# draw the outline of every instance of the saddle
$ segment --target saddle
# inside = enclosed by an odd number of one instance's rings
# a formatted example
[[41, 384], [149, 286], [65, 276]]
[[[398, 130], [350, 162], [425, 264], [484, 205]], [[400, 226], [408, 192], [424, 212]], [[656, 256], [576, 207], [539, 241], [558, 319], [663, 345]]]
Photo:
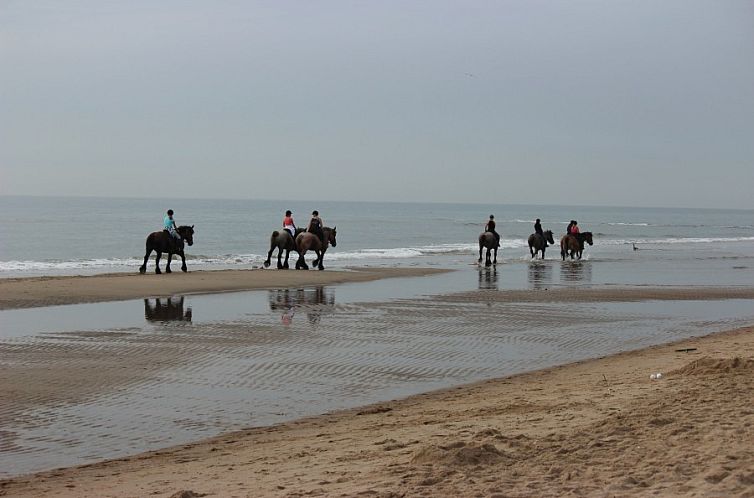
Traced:
[[168, 239], [168, 243], [169, 251], [175, 253], [182, 251], [184, 248], [184, 244], [182, 239], [177, 239], [171, 235], [168, 230], [163, 229], [163, 231], [166, 235]]
[[544, 248], [549, 247], [548, 242], [544, 234], [542, 233], [535, 232], [535, 234], [534, 234], [541, 242]]

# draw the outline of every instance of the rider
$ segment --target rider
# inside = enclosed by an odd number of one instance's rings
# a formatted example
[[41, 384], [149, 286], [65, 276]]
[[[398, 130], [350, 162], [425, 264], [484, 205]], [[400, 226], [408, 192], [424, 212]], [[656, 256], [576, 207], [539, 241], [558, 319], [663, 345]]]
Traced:
[[173, 217], [174, 213], [172, 209], [169, 209], [163, 221], [163, 228], [172, 238], [174, 241], [176, 249], [181, 240], [180, 234], [178, 233], [175, 221]]
[[488, 220], [485, 226], [485, 232], [490, 232], [495, 236], [496, 242], [496, 247], [500, 247], [500, 236], [496, 231], [495, 229], [496, 225], [494, 219], [494, 215], [490, 215]]
[[580, 250], [583, 251], [584, 247], [584, 241], [582, 237], [580, 235], [580, 230], [578, 226], [578, 224], [576, 220], [572, 220], [572, 225], [570, 229], [570, 234], [574, 236], [577, 240], [579, 242]]
[[295, 237], [296, 226], [292, 217], [292, 213], [290, 210], [286, 210], [284, 219], [283, 220], [283, 229], [288, 230], [291, 236]]
[[575, 220], [571, 220], [568, 225], [566, 230], [567, 234], [567, 235], [571, 235], [573, 225], [576, 223]]
[[320, 240], [324, 245], [324, 233], [322, 229], [323, 225], [323, 222], [319, 215], [318, 211], [314, 210], [312, 213], [312, 217], [307, 228], [307, 232], [315, 234]]
[[544, 235], [544, 233], [541, 225], [541, 221], [538, 217], [535, 222], [534, 227], [535, 233], [541, 236], [543, 241], [544, 241], [544, 246], [547, 247], [547, 241]]

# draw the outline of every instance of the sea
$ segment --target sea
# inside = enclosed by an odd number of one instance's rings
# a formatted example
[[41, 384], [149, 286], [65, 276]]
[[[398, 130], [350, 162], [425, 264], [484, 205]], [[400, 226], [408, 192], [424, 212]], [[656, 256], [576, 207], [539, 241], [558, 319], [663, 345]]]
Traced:
[[[315, 208], [328, 226], [337, 228], [337, 247], [330, 247], [324, 261], [326, 268], [424, 266], [462, 269], [476, 266], [479, 253], [477, 239], [490, 214], [494, 214], [501, 240], [497, 269], [507, 271], [502, 287], [521, 288], [545, 285], [601, 284], [652, 285], [749, 285], [754, 282], [754, 210], [743, 210], [484, 204], [406, 203], [255, 200], [0, 196], [0, 278], [137, 272], [144, 258], [146, 235], [161, 228], [166, 209], [174, 209], [177, 223], [195, 226], [195, 244], [186, 250], [189, 270], [251, 269], [261, 267], [267, 256], [271, 232], [280, 228], [285, 209], [291, 209], [298, 225], [305, 226]], [[544, 229], [553, 231], [557, 242], [571, 219], [577, 220], [582, 230], [594, 233], [594, 246], [587, 246], [578, 272], [552, 271], [548, 282], [531, 275], [538, 265], [562, 265], [558, 247], [549, 248], [544, 262], [530, 257], [527, 241], [536, 218], [541, 218]], [[154, 270], [154, 253], [148, 271]]]

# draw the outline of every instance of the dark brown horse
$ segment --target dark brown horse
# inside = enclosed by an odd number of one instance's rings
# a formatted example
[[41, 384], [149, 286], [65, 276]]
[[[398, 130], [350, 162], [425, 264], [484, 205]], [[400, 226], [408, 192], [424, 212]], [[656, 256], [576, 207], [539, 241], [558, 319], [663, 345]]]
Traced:
[[[266, 268], [270, 266], [271, 262], [271, 256], [275, 249], [278, 248], [277, 261], [277, 269], [289, 269], [289, 263], [288, 263], [290, 252], [295, 250], [295, 240], [288, 230], [283, 229], [279, 231], [273, 231], [270, 240], [270, 249], [268, 253], [268, 256], [264, 264]], [[296, 236], [305, 230], [302, 228], [296, 228]], [[281, 262], [281, 256], [284, 250], [285, 252], [285, 257], [284, 262]]]
[[303, 232], [297, 235], [295, 241], [296, 247], [299, 257], [296, 263], [296, 269], [310, 269], [305, 261], [304, 257], [307, 251], [311, 250], [315, 252], [317, 257], [312, 263], [313, 266], [317, 266], [319, 270], [324, 270], [323, 261], [324, 255], [327, 249], [331, 244], [334, 248], [337, 244], [336, 237], [336, 228], [323, 227], [324, 239], [324, 244], [315, 234], [308, 232]]
[[[497, 263], [497, 257], [498, 247], [496, 239], [492, 232], [484, 232], [479, 235], [478, 241], [479, 243], [479, 257], [478, 262], [481, 263], [482, 259], [482, 252], [486, 247], [486, 255], [485, 266], [490, 266]], [[491, 261], [491, 252], [494, 251], [494, 261]]]
[[533, 259], [540, 250], [542, 254], [542, 259], [545, 259], [545, 251], [547, 244], [554, 245], [553, 234], [551, 230], [546, 230], [543, 235], [536, 233], [529, 236], [528, 241], [531, 256]]
[[146, 240], [146, 251], [143, 264], [139, 270], [141, 274], [145, 274], [149, 256], [153, 250], [156, 252], [155, 267], [155, 274], [161, 274], [159, 263], [163, 252], [168, 253], [168, 258], [166, 266], [166, 273], [171, 273], [170, 265], [172, 260], [172, 255], [176, 254], [180, 256], [182, 260], [182, 264], [181, 268], [183, 272], [187, 272], [184, 250], [184, 242], [190, 246], [193, 245], [194, 225], [190, 226], [181, 226], [176, 229], [181, 238], [180, 241], [176, 241], [168, 232], [164, 230], [150, 233]]
[[584, 242], [588, 243], [590, 246], [593, 245], [593, 241], [592, 232], [584, 232], [577, 234], [568, 234], [562, 237], [560, 242], [561, 248], [561, 256], [563, 261], [565, 261], [566, 255], [570, 255], [571, 260], [575, 256], [579, 259], [581, 259], [584, 248]]

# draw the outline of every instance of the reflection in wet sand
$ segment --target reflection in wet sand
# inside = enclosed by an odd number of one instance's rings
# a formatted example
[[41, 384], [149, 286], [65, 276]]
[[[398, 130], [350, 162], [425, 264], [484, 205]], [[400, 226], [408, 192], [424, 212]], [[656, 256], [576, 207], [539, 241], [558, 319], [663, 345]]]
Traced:
[[528, 280], [530, 287], [537, 290], [546, 288], [552, 284], [552, 269], [551, 265], [543, 261], [538, 261], [534, 260], [529, 263], [528, 272]]
[[498, 281], [497, 268], [494, 266], [490, 267], [479, 267], [479, 282], [478, 286], [480, 290], [498, 290]]
[[592, 266], [590, 262], [581, 260], [583, 261], [566, 261], [561, 264], [561, 274], [560, 276], [561, 282], [568, 283], [592, 283]]
[[146, 320], [152, 322], [181, 321], [192, 322], [192, 309], [189, 305], [184, 311], [184, 295], [178, 297], [174, 297], [150, 299], [144, 299], [144, 312]]
[[291, 325], [296, 312], [301, 311], [305, 312], [308, 320], [311, 325], [316, 325], [320, 322], [323, 311], [331, 310], [335, 303], [334, 289], [321, 286], [308, 289], [279, 289], [270, 291], [268, 296], [270, 309], [273, 311], [282, 311], [281, 320], [284, 325]]

